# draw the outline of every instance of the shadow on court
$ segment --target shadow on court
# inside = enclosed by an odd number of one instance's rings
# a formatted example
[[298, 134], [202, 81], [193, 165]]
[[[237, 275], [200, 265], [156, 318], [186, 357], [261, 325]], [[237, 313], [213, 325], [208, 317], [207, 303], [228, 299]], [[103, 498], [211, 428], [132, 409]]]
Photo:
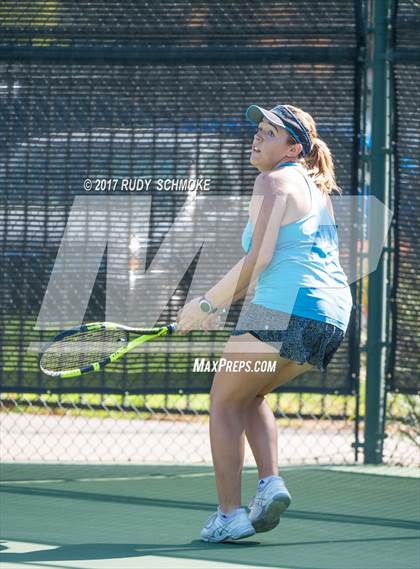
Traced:
[[[172, 508], [186, 510], [195, 510], [213, 512], [217, 507], [216, 503], [195, 502], [189, 501], [160, 499], [138, 498], [129, 496], [107, 495], [88, 492], [76, 492], [61, 490], [30, 488], [23, 488], [5, 484], [0, 487], [0, 492], [23, 495], [53, 498], [63, 498], [69, 500], [81, 500], [91, 502], [101, 502], [139, 506]], [[385, 519], [369, 516], [339, 515], [332, 513], [324, 513], [304, 511], [299, 511], [291, 509], [283, 515], [292, 519], [294, 518], [303, 520], [322, 521], [337, 523], [346, 523], [384, 526], [389, 527], [420, 530], [420, 522], [400, 519]]]
[[[96, 467], [90, 471], [90, 466], [69, 469], [64, 465], [3, 465], [1, 470], [0, 503], [2, 510], [0, 524], [3, 541], [0, 548], [0, 561], [24, 567], [33, 563], [76, 568], [119, 567], [173, 567], [177, 559], [185, 567], [200, 567], [200, 562], [213, 562], [215, 569], [222, 563], [230, 563], [240, 567], [276, 567], [288, 569], [353, 569], [358, 566], [367, 569], [417, 569], [420, 560], [418, 551], [420, 498], [418, 479], [399, 476], [373, 475], [306, 467], [285, 470], [283, 474], [292, 495], [292, 503], [276, 529], [235, 543], [209, 544], [198, 539], [201, 528], [208, 516], [217, 507], [212, 469], [188, 467]], [[255, 487], [256, 473], [246, 469], [243, 478], [243, 504], [251, 496]]]

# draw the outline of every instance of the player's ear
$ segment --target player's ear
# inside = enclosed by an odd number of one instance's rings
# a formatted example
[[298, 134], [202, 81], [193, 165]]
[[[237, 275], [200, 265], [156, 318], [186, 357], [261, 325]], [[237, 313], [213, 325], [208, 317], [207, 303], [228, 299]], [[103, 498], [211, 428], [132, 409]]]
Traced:
[[296, 158], [299, 156], [303, 149], [303, 147], [301, 143], [296, 143], [289, 147], [288, 155], [294, 158]]

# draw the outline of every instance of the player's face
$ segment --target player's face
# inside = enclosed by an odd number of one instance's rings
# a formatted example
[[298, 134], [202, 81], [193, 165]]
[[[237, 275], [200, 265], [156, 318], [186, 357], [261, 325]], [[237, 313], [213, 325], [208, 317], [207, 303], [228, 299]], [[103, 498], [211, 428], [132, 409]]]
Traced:
[[265, 171], [270, 170], [280, 163], [295, 159], [301, 150], [301, 144], [289, 145], [287, 142], [289, 135], [288, 131], [281, 127], [272, 124], [264, 118], [259, 124], [255, 133], [251, 151], [250, 163], [261, 171]]

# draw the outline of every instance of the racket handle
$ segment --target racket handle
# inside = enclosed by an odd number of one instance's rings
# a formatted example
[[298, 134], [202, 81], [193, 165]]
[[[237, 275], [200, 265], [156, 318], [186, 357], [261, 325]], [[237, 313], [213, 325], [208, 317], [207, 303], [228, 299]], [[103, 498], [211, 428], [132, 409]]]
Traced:
[[172, 323], [168, 325], [168, 328], [169, 332], [167, 333], [171, 334], [175, 332], [177, 327], [177, 324], [176, 323]]

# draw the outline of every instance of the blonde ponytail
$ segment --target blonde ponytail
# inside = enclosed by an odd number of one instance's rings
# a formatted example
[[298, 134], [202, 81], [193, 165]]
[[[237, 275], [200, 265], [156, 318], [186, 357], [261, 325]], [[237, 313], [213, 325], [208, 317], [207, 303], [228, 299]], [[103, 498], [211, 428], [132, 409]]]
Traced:
[[[323, 192], [330, 194], [335, 191], [341, 194], [342, 190], [337, 184], [335, 177], [335, 172], [334, 163], [330, 149], [324, 141], [318, 137], [315, 122], [312, 116], [308, 113], [297, 107], [290, 105], [284, 105], [294, 113], [304, 126], [308, 132], [311, 138], [313, 146], [311, 152], [304, 157], [301, 156], [299, 160], [306, 169], [316, 185]], [[296, 144], [296, 140], [289, 136], [289, 144]]]
[[342, 190], [339, 186], [338, 188], [335, 178], [335, 171], [334, 164], [330, 149], [324, 141], [317, 137], [312, 139], [313, 145], [311, 152], [302, 159], [305, 166], [309, 174], [317, 186], [324, 192], [330, 194], [334, 191], [336, 191], [341, 194]]

